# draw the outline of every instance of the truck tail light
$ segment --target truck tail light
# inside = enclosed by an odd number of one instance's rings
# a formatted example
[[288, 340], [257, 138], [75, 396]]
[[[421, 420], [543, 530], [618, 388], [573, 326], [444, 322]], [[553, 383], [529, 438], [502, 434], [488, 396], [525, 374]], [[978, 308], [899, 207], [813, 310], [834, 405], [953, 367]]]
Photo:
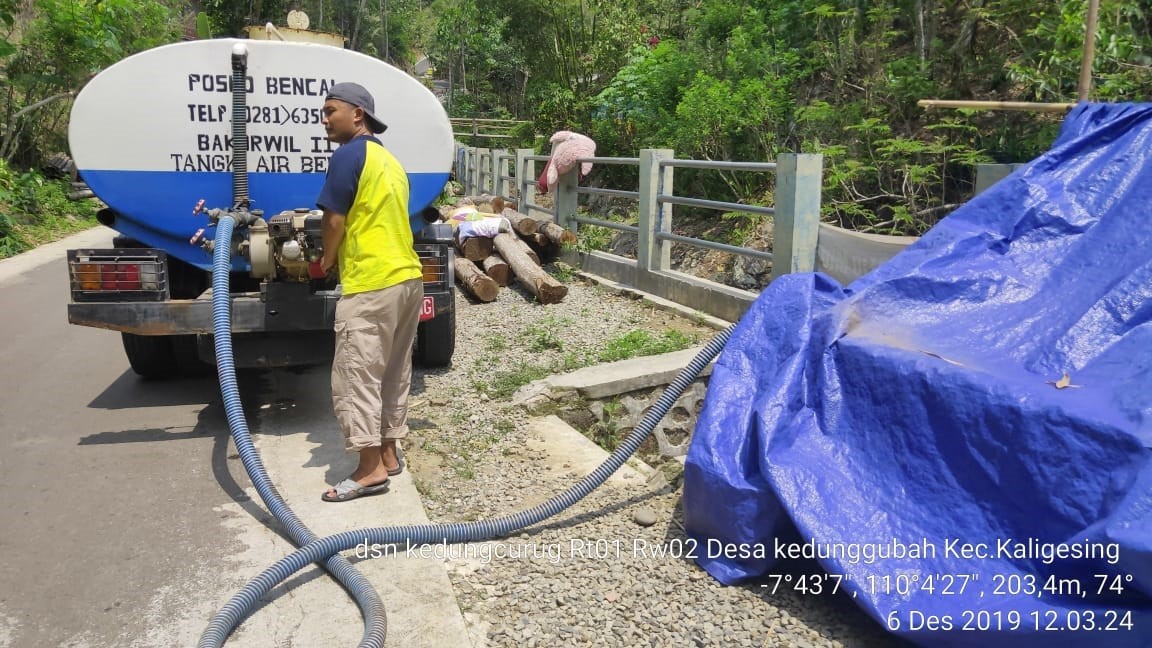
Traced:
[[440, 257], [427, 257], [421, 258], [422, 268], [422, 277], [424, 282], [433, 283], [441, 281], [444, 269]]
[[418, 244], [415, 247], [422, 264], [422, 279], [427, 289], [444, 290], [453, 285], [451, 252], [448, 246], [440, 245]]
[[68, 250], [68, 259], [73, 301], [139, 301], [167, 299], [166, 253], [151, 249]]

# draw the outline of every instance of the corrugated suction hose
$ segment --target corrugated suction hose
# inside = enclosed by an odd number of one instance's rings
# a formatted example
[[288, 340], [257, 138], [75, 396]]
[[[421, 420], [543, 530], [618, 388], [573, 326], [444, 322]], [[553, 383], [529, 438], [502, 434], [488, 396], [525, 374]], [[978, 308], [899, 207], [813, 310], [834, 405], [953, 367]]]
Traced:
[[[231, 311], [229, 277], [231, 262], [231, 241], [236, 222], [232, 214], [220, 218], [217, 228], [213, 256], [212, 286], [213, 294], [213, 327], [216, 361], [221, 392], [230, 432], [245, 470], [269, 511], [287, 532], [296, 546], [311, 546], [317, 542], [317, 537], [296, 516], [284, 501], [269, 478], [251, 439], [238, 390], [231, 341]], [[383, 645], [386, 633], [386, 615], [380, 596], [364, 576], [343, 556], [331, 552], [316, 559], [351, 593], [359, 606], [365, 619], [364, 633], [360, 644], [360, 648], [378, 648]], [[222, 645], [232, 625], [217, 639], [210, 639], [207, 631], [200, 645]]]
[[[268, 568], [247, 584], [214, 616], [198, 642], [201, 648], [221, 647], [233, 629], [254, 609], [260, 597], [310, 563], [323, 561], [334, 574], [345, 565], [358, 579], [363, 579], [338, 553], [352, 548], [365, 541], [380, 544], [426, 544], [478, 542], [506, 536], [558, 514], [592, 492], [626, 462], [673, 406], [684, 391], [723, 348], [732, 333], [733, 325], [711, 339], [664, 391], [633, 431], [601, 465], [570, 488], [541, 504], [521, 512], [493, 519], [460, 523], [382, 527], [348, 531], [318, 539], [313, 537], [297, 550]], [[239, 450], [242, 436], [246, 445], [240, 450], [246, 469], [252, 463], [249, 474], [264, 498], [264, 489], [275, 494], [248, 436], [236, 388], [232, 365], [227, 293], [228, 246], [218, 244], [214, 257], [213, 292], [217, 358], [222, 389], [228, 404], [229, 422]], [[270, 506], [279, 521], [282, 515], [304, 528], [278, 496]], [[367, 627], [360, 648], [383, 645], [382, 627], [377, 644], [375, 629]], [[227, 241], [231, 234], [231, 223], [225, 234], [222, 219], [216, 241]], [[240, 435], [233, 423], [233, 408], [243, 430]], [[367, 607], [361, 603], [366, 619], [368, 625]], [[362, 590], [346, 585], [354, 594]]]

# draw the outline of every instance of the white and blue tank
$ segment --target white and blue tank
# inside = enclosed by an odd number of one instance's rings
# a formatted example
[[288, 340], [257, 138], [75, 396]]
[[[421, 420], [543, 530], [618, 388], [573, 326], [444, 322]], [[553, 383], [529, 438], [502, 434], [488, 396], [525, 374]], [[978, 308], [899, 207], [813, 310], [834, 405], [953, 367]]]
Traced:
[[389, 127], [379, 138], [407, 170], [410, 183], [409, 213], [416, 214], [441, 193], [453, 163], [454, 145], [450, 122], [438, 99], [414, 77], [381, 61], [359, 53], [322, 44], [255, 40], [213, 39], [167, 45], [128, 57], [95, 76], [75, 98], [69, 126], [69, 148], [82, 178], [99, 198], [117, 213], [115, 230], [207, 270], [211, 265], [210, 255], [188, 239], [208, 222], [205, 215], [192, 213], [201, 199], [206, 209], [232, 207], [232, 129], [231, 56], [234, 44], [243, 43], [248, 50], [246, 79], [249, 191], [252, 209], [262, 209], [266, 217], [298, 207], [313, 208], [324, 180], [329, 156], [337, 145], [328, 142], [320, 117], [327, 90], [336, 82], [353, 81], [370, 90], [375, 101], [375, 115]]

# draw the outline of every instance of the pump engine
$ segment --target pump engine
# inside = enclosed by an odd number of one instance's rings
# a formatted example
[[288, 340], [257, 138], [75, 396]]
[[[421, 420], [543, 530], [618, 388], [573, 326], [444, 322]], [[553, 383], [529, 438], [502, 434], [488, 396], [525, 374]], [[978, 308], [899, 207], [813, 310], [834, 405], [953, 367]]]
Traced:
[[291, 211], [285, 211], [270, 217], [266, 223], [258, 220], [250, 226], [247, 253], [250, 259], [252, 276], [260, 278], [271, 278], [294, 282], [306, 282], [315, 277], [309, 274], [309, 265], [320, 262], [323, 255], [322, 234], [322, 211], [299, 208]]

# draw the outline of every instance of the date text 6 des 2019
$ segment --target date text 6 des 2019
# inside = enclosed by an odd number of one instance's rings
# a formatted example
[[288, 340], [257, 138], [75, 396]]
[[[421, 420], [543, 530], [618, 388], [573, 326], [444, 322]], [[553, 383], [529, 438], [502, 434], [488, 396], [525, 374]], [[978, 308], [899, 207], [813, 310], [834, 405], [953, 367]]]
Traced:
[[885, 620], [886, 627], [892, 632], [905, 631], [949, 631], [953, 630], [986, 632], [990, 631], [1077, 632], [1085, 633], [1106, 632], [1132, 632], [1135, 628], [1131, 610], [1057, 609], [1020, 611], [1016, 610], [963, 610], [958, 613], [944, 614], [930, 614], [915, 610], [893, 610]]

